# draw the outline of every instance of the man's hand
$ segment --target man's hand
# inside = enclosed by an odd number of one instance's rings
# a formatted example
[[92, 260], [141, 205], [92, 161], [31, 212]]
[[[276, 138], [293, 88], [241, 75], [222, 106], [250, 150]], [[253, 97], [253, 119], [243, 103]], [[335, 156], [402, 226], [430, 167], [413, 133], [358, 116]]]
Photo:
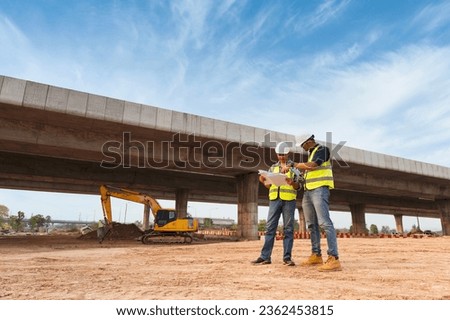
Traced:
[[265, 187], [269, 189], [271, 185], [269, 182], [267, 182], [265, 177], [264, 176], [260, 176], [259, 179], [260, 182], [264, 184]]
[[285, 164], [281, 164], [281, 168], [280, 171], [281, 173], [285, 173], [289, 171], [290, 170], [290, 166], [289, 166]]
[[292, 178], [286, 178], [286, 183], [291, 186], [296, 190], [299, 189], [300, 185], [297, 181], [296, 183]]

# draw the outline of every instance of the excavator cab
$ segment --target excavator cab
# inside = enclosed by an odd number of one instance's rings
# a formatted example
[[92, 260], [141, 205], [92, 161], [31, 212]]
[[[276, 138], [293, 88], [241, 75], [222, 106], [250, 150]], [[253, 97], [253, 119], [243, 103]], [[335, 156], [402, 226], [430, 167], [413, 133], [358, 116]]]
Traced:
[[175, 211], [174, 210], [160, 209], [157, 213], [155, 219], [155, 224], [159, 227], [164, 227], [167, 223], [172, 222], [177, 220], [177, 215]]

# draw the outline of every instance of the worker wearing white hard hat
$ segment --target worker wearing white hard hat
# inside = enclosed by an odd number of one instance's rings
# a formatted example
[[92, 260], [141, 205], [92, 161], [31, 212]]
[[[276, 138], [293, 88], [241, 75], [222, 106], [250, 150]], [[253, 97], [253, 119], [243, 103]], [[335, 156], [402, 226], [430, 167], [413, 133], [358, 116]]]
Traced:
[[[309, 153], [307, 162], [298, 163], [294, 163], [293, 167], [304, 171], [305, 182], [302, 203], [302, 208], [304, 213], [306, 224], [310, 232], [310, 236], [312, 248], [312, 252], [309, 258], [301, 263], [301, 265], [319, 265], [318, 271], [336, 271], [341, 270], [335, 229], [329, 213], [329, 205], [330, 189], [334, 189], [334, 182], [329, 148], [316, 142], [314, 135], [310, 133], [297, 137], [297, 145], [300, 146]], [[327, 251], [328, 257], [327, 261], [323, 263], [320, 244], [321, 240], [320, 227], [325, 230], [328, 249]], [[287, 171], [284, 167], [282, 171]]]
[[[287, 142], [281, 142], [276, 145], [275, 150], [279, 161], [270, 167], [267, 176], [261, 174], [259, 179], [269, 191], [269, 209], [266, 227], [265, 240], [259, 257], [251, 263], [255, 264], [271, 264], [271, 256], [273, 248], [280, 217], [283, 216], [283, 264], [289, 266], [296, 265], [292, 259], [292, 253], [294, 234], [294, 223], [295, 219], [294, 215], [296, 206], [297, 191], [300, 187], [300, 173], [297, 169], [293, 168], [294, 162], [288, 159], [291, 143]], [[270, 179], [270, 175], [276, 175], [281, 176], [284, 180], [281, 185], [277, 185]], [[292, 167], [283, 174], [280, 169], [289, 165]]]
[[275, 148], [275, 151], [277, 155], [280, 154], [288, 154], [290, 151], [290, 147], [291, 143], [287, 142], [281, 142], [277, 144]]
[[315, 137], [314, 134], [307, 133], [296, 137], [296, 145], [302, 147], [307, 142], [311, 140], [314, 140]]

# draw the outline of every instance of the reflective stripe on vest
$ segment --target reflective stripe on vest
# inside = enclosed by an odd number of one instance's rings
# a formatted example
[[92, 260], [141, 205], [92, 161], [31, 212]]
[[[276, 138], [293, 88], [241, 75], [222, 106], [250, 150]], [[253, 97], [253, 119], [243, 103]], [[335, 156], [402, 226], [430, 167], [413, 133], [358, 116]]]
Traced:
[[[271, 185], [270, 189], [269, 190], [269, 200], [275, 200], [279, 197], [282, 200], [295, 200], [297, 197], [297, 190], [296, 190], [290, 185], [285, 185], [279, 186]], [[289, 178], [293, 178], [294, 173], [290, 171], [285, 174]], [[279, 166], [275, 166], [273, 169], [274, 174], [279, 172]]]
[[[324, 161], [317, 169], [305, 172], [305, 190], [312, 190], [323, 186], [327, 186], [331, 189], [334, 188], [334, 182], [331, 164], [331, 156], [328, 161]], [[308, 162], [311, 162], [317, 150], [319, 149], [320, 145], [318, 145], [311, 153], [308, 158]]]

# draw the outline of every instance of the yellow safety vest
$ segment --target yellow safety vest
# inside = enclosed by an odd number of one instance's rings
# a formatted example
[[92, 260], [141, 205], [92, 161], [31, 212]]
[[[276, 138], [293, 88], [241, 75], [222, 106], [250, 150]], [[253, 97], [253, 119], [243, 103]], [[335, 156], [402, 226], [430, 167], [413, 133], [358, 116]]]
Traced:
[[[332, 170], [331, 163], [331, 155], [329, 161], [324, 161], [317, 169], [309, 171], [305, 171], [305, 190], [312, 190], [323, 186], [327, 186], [331, 189], [335, 188], [334, 187], [334, 183]], [[317, 145], [311, 153], [308, 158], [308, 162], [311, 162], [317, 150], [319, 149], [320, 145]]]
[[[279, 186], [271, 185], [270, 189], [269, 190], [269, 200], [275, 200], [279, 197], [282, 200], [288, 200], [286, 201], [295, 200], [297, 197], [297, 190], [296, 190], [290, 185], [285, 185]], [[294, 173], [292, 171], [288, 171], [285, 175], [289, 178], [293, 178], [294, 177]], [[274, 166], [273, 169], [272, 173], [279, 173], [280, 167], [278, 166]]]

